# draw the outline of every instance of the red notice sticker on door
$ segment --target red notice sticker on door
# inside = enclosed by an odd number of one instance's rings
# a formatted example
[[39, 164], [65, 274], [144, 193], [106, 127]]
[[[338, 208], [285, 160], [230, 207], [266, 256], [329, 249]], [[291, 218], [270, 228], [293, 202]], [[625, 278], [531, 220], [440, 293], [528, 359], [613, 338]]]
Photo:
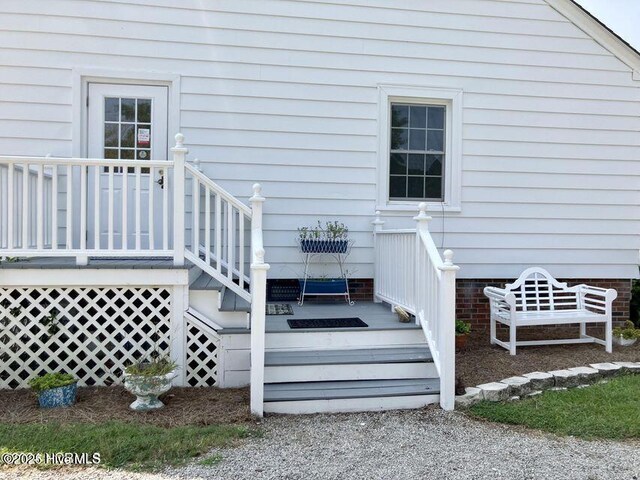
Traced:
[[139, 128], [137, 134], [137, 142], [139, 147], [143, 147], [151, 145], [150, 144], [150, 129], [146, 128]]

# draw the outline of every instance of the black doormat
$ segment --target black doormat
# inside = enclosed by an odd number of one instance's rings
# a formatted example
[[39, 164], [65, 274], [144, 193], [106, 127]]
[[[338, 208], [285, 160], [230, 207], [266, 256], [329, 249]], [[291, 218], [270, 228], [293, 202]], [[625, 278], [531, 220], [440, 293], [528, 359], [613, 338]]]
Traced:
[[266, 315], [293, 315], [294, 313], [293, 308], [291, 304], [266, 304]]
[[341, 328], [364, 327], [368, 327], [368, 325], [359, 318], [355, 317], [350, 318], [332, 318], [310, 319], [288, 319], [287, 322], [292, 329], [315, 328]]

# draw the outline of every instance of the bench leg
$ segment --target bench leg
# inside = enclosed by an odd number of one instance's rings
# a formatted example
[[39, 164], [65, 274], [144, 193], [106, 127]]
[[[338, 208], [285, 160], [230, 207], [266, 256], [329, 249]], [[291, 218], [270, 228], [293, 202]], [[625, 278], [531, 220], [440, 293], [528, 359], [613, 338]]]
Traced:
[[612, 353], [612, 321], [611, 317], [609, 317], [605, 325], [606, 330], [605, 334], [606, 348], [606, 352], [608, 353]]
[[495, 339], [496, 341], [496, 322], [495, 318], [492, 313], [490, 316], [490, 342], [491, 346], [496, 344]]
[[585, 338], [586, 336], [586, 325], [585, 323], [581, 323], [580, 326], [580, 336], [581, 338]]
[[516, 355], [516, 329], [515, 322], [516, 321], [512, 320], [509, 326], [509, 330], [510, 338], [509, 347], [510, 355]]

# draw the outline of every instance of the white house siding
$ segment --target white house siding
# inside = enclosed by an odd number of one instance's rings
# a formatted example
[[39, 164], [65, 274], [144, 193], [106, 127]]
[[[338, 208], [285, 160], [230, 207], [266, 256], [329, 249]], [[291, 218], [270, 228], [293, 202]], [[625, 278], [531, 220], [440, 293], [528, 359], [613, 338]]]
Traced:
[[[542, 0], [360, 0], [332, 1], [244, 0], [151, 0], [1, 0], [0, 27], [0, 154], [72, 156], [73, 126], [73, 67], [144, 71], [181, 74], [180, 126], [193, 157], [198, 157], [206, 174], [245, 200], [254, 181], [264, 183], [267, 256], [273, 277], [296, 277], [300, 272], [299, 258], [294, 249], [295, 227], [335, 218], [349, 225], [355, 242], [349, 269], [358, 277], [372, 277], [371, 221], [376, 205], [378, 83], [463, 89], [464, 93], [462, 212], [433, 215], [432, 229], [442, 246], [454, 249], [462, 278], [514, 277], [528, 265], [543, 265], [560, 277], [636, 278], [640, 237], [640, 82], [634, 82], [629, 68]], [[388, 225], [409, 225], [411, 213], [391, 220]]]

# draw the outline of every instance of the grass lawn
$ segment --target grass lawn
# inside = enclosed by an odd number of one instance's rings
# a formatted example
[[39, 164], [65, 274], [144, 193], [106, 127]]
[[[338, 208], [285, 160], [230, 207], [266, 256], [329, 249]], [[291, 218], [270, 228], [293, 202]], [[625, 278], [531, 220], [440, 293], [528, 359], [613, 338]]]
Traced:
[[497, 422], [521, 425], [562, 435], [571, 435], [589, 439], [598, 438], [619, 439], [640, 438], [640, 375], [618, 377], [607, 383], [597, 384], [586, 388], [563, 391], [548, 391], [538, 396], [514, 402], [504, 403], [483, 402], [471, 407], [470, 413], [474, 416]]
[[[0, 453], [15, 452], [26, 452], [43, 454], [61, 452], [90, 453], [99, 452], [101, 456], [101, 465], [108, 467], [120, 467], [125, 466], [130, 469], [139, 470], [155, 469], [163, 466], [180, 464], [191, 458], [208, 452], [211, 448], [231, 446], [239, 439], [252, 434], [252, 430], [245, 426], [181, 426], [168, 428], [151, 425], [139, 425], [115, 421], [98, 424], [58, 424], [54, 423], [40, 424], [0, 424]], [[208, 462], [216, 463], [219, 459]]]

